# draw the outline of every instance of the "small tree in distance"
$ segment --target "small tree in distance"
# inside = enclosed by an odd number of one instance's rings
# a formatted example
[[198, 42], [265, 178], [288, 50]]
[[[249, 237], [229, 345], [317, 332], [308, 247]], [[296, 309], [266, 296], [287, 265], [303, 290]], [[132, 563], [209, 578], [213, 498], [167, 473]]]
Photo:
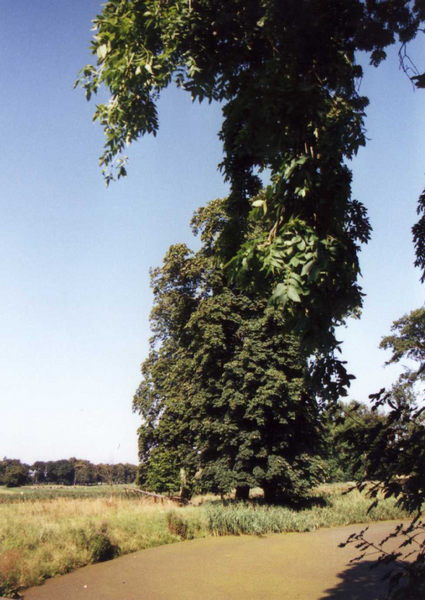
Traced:
[[368, 441], [376, 427], [381, 425], [385, 419], [384, 415], [373, 410], [368, 405], [352, 401], [348, 403], [338, 402], [337, 406], [332, 406], [327, 412], [325, 423], [327, 459], [326, 461], [328, 482], [345, 481], [355, 481], [362, 480], [365, 476], [367, 468], [367, 456], [369, 448]]
[[16, 459], [9, 459], [5, 457], [0, 463], [0, 483], [8, 487], [19, 487], [28, 483], [29, 481], [29, 466]]

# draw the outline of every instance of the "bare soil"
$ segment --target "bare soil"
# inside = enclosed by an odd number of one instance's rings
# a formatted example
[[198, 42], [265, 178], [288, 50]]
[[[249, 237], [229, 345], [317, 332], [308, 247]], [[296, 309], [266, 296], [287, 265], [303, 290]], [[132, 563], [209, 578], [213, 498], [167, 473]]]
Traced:
[[[357, 552], [354, 547], [338, 548], [339, 543], [346, 540], [349, 534], [363, 527], [354, 525], [305, 533], [277, 534], [263, 537], [245, 536], [214, 537], [144, 550], [107, 562], [85, 567], [72, 573], [49, 580], [42, 586], [26, 590], [23, 600], [320, 600], [377, 600], [386, 588], [381, 579], [382, 571], [369, 568], [375, 557], [365, 557], [359, 565], [348, 564]], [[370, 526], [369, 537], [379, 541], [393, 529], [396, 522], [380, 522]]]

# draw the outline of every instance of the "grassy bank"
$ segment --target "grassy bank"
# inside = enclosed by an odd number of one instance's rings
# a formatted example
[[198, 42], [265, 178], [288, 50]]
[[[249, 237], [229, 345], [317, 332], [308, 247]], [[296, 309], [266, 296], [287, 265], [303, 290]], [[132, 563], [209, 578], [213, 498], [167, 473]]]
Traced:
[[[0, 594], [7, 596], [21, 588], [39, 584], [46, 578], [65, 573], [87, 564], [148, 547], [175, 542], [181, 539], [180, 533], [171, 531], [166, 520], [172, 506], [152, 504], [123, 498], [104, 498], [82, 499], [58, 498], [58, 499], [0, 505]], [[185, 510], [185, 519], [191, 522], [194, 533], [201, 535], [201, 530], [206, 531], [205, 526], [197, 525], [199, 510], [195, 508]]]
[[328, 485], [328, 490], [321, 493], [318, 497], [317, 503], [308, 508], [296, 511], [283, 507], [252, 506], [245, 504], [230, 504], [226, 506], [211, 504], [206, 506], [206, 512], [208, 519], [208, 532], [217, 535], [263, 534], [272, 533], [312, 531], [321, 528], [402, 518], [409, 516], [405, 512], [396, 507], [394, 499], [381, 500], [376, 507], [369, 511], [371, 500], [356, 490], [344, 495]]
[[65, 573], [87, 564], [145, 548], [208, 535], [251, 534], [292, 531], [309, 531], [317, 528], [376, 520], [399, 518], [405, 516], [390, 500], [383, 501], [371, 513], [367, 512], [371, 501], [356, 491], [343, 496], [341, 486], [326, 486], [318, 491], [319, 501], [307, 509], [296, 511], [281, 507], [266, 507], [256, 504], [233, 504], [223, 505], [216, 499], [198, 499], [199, 505], [179, 508], [167, 503], [155, 504], [150, 501], [123, 497], [122, 494], [105, 495], [93, 491], [90, 497], [87, 489], [73, 490], [73, 497], [40, 497], [41, 492], [23, 500], [19, 490], [20, 502], [10, 492], [10, 501], [0, 503], [0, 595], [12, 597], [19, 589], [39, 584], [46, 578]]

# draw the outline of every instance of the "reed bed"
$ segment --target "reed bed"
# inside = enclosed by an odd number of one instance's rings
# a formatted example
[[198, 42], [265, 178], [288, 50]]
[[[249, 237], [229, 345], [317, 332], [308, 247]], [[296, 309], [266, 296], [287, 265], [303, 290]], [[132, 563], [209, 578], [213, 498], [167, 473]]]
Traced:
[[273, 533], [314, 531], [319, 528], [402, 518], [406, 518], [408, 514], [396, 506], [394, 499], [381, 499], [377, 506], [370, 510], [371, 500], [356, 490], [343, 495], [337, 494], [322, 495], [322, 501], [308, 508], [297, 510], [293, 510], [285, 507], [242, 504], [231, 504], [224, 506], [213, 504], [206, 506], [209, 532], [214, 535], [266, 534]]

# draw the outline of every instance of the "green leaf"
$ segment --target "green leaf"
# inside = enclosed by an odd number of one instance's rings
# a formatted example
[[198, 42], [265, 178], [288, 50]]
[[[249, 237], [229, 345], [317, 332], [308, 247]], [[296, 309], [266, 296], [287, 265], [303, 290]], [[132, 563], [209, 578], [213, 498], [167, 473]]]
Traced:
[[299, 257], [295, 256], [289, 261], [289, 265], [292, 267], [298, 267], [300, 263]]
[[96, 52], [98, 56], [100, 59], [104, 59], [107, 53], [108, 49], [108, 48], [107, 44], [104, 44], [97, 47]]
[[309, 191], [307, 187], [297, 187], [295, 190], [295, 194], [299, 195], [300, 197], [305, 198], [308, 192]]
[[288, 289], [287, 294], [290, 300], [291, 299], [293, 301], [298, 303], [301, 302], [301, 299], [296, 289], [292, 286], [291, 285]]
[[286, 295], [286, 285], [282, 283], [278, 283], [274, 290], [273, 294], [275, 298], [279, 298], [285, 295]]
[[302, 277], [307, 276], [308, 276], [311, 270], [315, 263], [315, 260], [311, 260], [306, 263], [305, 263], [303, 267], [302, 266], [301, 275]]

